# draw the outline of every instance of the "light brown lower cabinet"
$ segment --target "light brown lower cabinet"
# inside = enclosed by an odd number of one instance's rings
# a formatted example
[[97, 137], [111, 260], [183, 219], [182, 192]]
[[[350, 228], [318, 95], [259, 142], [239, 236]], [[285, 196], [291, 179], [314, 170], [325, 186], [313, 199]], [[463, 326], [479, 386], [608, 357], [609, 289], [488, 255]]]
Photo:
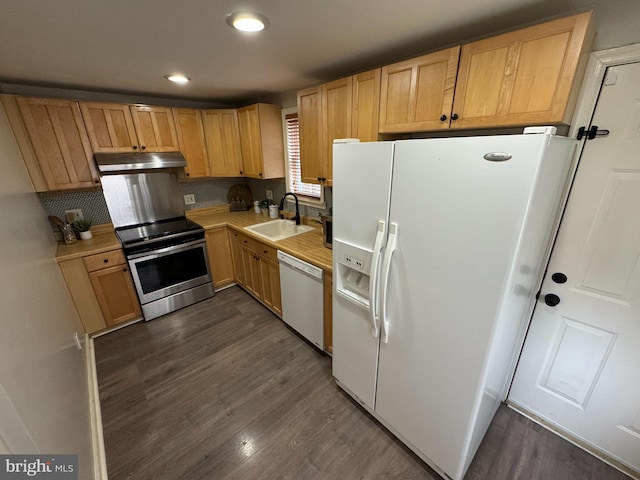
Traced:
[[221, 288], [234, 282], [234, 272], [230, 242], [226, 226], [211, 229], [206, 231], [206, 241], [208, 256], [213, 282], [215, 288]]
[[324, 350], [332, 354], [332, 276], [332, 272], [324, 271], [324, 290], [323, 288], [324, 297]]
[[229, 229], [229, 236], [235, 280], [245, 289], [271, 310], [279, 316], [282, 315], [281, 291], [279, 273], [279, 267], [277, 259], [277, 249], [262, 243], [232, 229]]
[[85, 331], [90, 334], [131, 320], [142, 318], [142, 313], [130, 272], [121, 248], [99, 254], [59, 262], [59, 267], [65, 280]]
[[258, 254], [259, 259], [260, 273], [262, 292], [262, 300], [265, 305], [280, 316], [282, 315], [282, 308], [281, 293], [279, 271], [279, 266], [278, 262]]
[[[253, 239], [229, 227], [228, 234], [235, 281], [278, 316], [282, 316], [282, 303], [279, 266], [276, 249], [259, 241]], [[332, 273], [324, 271], [324, 315], [323, 319], [324, 325], [324, 350], [332, 354]]]

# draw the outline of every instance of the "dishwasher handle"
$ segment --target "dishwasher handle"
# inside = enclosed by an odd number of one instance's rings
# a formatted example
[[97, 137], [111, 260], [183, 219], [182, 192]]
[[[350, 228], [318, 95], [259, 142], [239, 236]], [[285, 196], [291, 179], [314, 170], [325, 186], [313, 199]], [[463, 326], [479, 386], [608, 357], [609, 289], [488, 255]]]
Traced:
[[303, 261], [284, 252], [277, 250], [277, 257], [280, 263], [300, 272], [306, 274], [310, 276], [318, 279], [322, 279], [323, 275], [323, 270], [320, 268]]

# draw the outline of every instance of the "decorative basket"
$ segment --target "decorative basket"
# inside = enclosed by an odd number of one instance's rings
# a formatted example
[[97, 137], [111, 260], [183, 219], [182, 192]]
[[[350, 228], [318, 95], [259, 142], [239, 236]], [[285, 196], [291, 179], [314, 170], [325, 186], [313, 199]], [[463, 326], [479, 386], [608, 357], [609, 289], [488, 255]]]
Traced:
[[230, 211], [245, 211], [250, 209], [253, 204], [253, 200], [251, 192], [247, 186], [243, 185], [235, 185], [230, 188], [227, 195], [227, 199], [230, 206]]

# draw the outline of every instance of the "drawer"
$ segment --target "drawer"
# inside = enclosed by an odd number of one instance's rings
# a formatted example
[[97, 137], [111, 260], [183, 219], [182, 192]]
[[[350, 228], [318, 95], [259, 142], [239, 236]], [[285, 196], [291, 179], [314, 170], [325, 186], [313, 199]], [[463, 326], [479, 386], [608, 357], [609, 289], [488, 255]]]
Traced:
[[247, 236], [240, 233], [238, 233], [238, 237], [240, 244], [245, 246], [251, 250], [255, 252], [257, 251], [258, 247], [258, 242]]
[[257, 253], [277, 263], [278, 261], [277, 254], [277, 250], [273, 247], [257, 242], [256, 241]]
[[111, 251], [89, 256], [83, 258], [87, 271], [92, 272], [101, 269], [118, 265], [126, 264], [124, 253], [121, 249]]

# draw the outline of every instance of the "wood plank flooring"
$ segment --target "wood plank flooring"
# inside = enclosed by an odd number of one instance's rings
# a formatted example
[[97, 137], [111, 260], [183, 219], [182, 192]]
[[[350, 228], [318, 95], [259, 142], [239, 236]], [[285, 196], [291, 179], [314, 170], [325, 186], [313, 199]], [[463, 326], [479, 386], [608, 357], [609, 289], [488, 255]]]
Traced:
[[[169, 480], [238, 479], [434, 479], [441, 478], [355, 404], [332, 380], [330, 358], [315, 350], [237, 286], [218, 293], [214, 298], [152, 321], [135, 324], [95, 339], [95, 346], [109, 479]], [[629, 478], [505, 407], [500, 409], [465, 479], [625, 480]]]

